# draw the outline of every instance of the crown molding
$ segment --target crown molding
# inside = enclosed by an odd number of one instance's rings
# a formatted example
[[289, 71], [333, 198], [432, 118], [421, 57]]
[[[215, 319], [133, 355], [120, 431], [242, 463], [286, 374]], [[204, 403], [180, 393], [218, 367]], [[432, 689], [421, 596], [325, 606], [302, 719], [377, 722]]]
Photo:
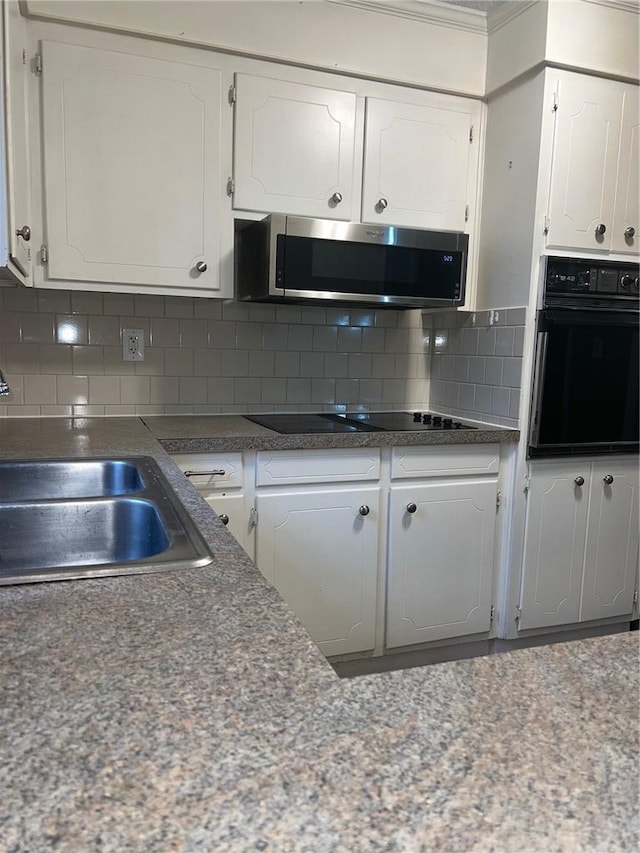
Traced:
[[399, 0], [395, 2], [391, 0], [325, 0], [330, 3], [357, 8], [362, 10], [420, 21], [424, 23], [483, 34], [487, 34], [487, 17], [484, 12], [474, 9], [463, 9], [432, 0]]
[[594, 4], [617, 9], [621, 11], [630, 12], [637, 14], [640, 14], [640, 0], [584, 0], [584, 2], [589, 2]]
[[[508, 2], [496, 7], [490, 11], [487, 17], [487, 29], [488, 33], [495, 32], [516, 18], [542, 0], [518, 0], [518, 2]], [[593, 0], [593, 2], [602, 2], [602, 0]], [[625, 0], [620, 1], [625, 2]]]

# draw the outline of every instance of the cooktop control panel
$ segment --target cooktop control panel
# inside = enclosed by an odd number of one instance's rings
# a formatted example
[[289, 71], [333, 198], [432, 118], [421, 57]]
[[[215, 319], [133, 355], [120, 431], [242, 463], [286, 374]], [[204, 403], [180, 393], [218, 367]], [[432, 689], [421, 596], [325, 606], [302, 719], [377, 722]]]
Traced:
[[415, 412], [411, 413], [390, 411], [386, 412], [340, 413], [282, 413], [244, 416], [247, 420], [282, 434], [338, 433], [359, 432], [454, 430], [464, 430], [477, 429], [477, 426], [442, 415], [426, 412]]

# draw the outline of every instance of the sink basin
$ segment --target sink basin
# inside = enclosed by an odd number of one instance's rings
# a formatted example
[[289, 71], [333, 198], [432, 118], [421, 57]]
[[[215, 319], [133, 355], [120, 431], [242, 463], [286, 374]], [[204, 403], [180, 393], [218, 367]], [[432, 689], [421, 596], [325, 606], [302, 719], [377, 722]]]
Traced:
[[80, 460], [44, 460], [0, 462], [0, 502], [54, 499], [69, 499], [129, 494], [141, 490], [145, 485], [138, 467], [130, 461], [105, 459]]
[[154, 460], [149, 457], [131, 457], [120, 459], [95, 459], [0, 462], [0, 585], [163, 571], [204, 566], [213, 561], [207, 545]]

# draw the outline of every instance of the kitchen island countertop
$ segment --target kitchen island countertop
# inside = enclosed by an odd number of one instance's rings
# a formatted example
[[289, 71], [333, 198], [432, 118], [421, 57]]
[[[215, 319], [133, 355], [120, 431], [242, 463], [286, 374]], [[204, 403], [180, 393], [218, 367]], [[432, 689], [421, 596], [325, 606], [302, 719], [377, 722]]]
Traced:
[[140, 421], [133, 419], [90, 419], [83, 422], [0, 420], [0, 457], [150, 453], [157, 459], [215, 553], [213, 565], [199, 570], [1, 588], [0, 727], [2, 742], [0, 828], [3, 849], [16, 851], [143, 850], [403, 851], [634, 850], [638, 845], [638, 634], [627, 633], [340, 681], [287, 608]]

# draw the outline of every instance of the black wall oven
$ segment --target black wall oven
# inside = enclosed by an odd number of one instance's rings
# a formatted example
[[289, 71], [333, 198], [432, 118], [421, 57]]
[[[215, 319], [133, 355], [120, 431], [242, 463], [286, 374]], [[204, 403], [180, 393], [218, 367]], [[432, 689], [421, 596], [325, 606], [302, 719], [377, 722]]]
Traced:
[[549, 257], [547, 261], [544, 308], [538, 313], [534, 384], [529, 439], [529, 456], [544, 456], [622, 452], [637, 452], [639, 445], [639, 334], [638, 264], [577, 260]]

